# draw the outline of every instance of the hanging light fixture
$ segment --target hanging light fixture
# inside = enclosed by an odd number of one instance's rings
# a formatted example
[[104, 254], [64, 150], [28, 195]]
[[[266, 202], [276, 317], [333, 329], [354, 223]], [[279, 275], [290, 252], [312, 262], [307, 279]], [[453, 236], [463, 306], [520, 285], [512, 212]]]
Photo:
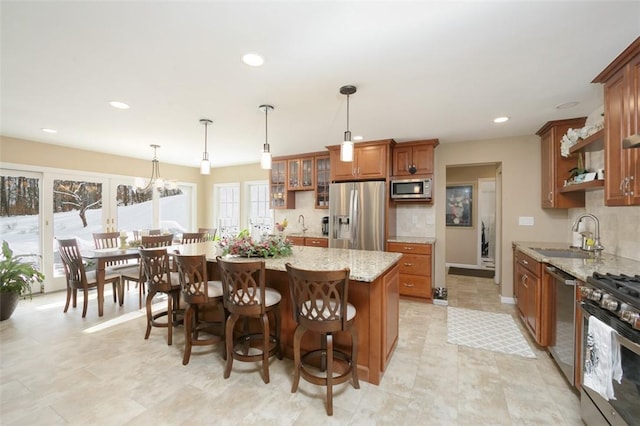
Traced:
[[357, 91], [356, 87], [352, 85], [348, 85], [340, 87], [340, 93], [347, 96], [347, 129], [344, 133], [344, 138], [341, 147], [340, 156], [340, 160], [344, 162], [349, 162], [353, 161], [354, 145], [351, 138], [351, 133], [349, 129], [349, 97]]
[[143, 193], [151, 190], [154, 188], [161, 190], [164, 186], [164, 180], [160, 177], [159, 166], [159, 162], [157, 158], [157, 150], [160, 146], [156, 144], [151, 144], [150, 146], [154, 151], [152, 162], [152, 171], [150, 179], [146, 186], [140, 189]]
[[208, 126], [214, 122], [209, 119], [200, 119], [200, 123], [205, 126], [205, 140], [203, 156], [200, 167], [200, 173], [204, 175], [209, 175], [211, 166], [210, 164], [208, 151], [207, 150], [207, 134]]
[[265, 142], [263, 146], [263, 150], [261, 160], [261, 169], [271, 169], [272, 157], [270, 151], [270, 147], [268, 143], [268, 112], [273, 111], [274, 107], [270, 105], [259, 105], [259, 109], [265, 113]]

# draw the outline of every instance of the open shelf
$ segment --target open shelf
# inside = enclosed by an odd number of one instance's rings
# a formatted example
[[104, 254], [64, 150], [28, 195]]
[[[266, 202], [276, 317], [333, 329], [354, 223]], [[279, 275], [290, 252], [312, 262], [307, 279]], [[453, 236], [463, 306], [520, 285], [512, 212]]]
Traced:
[[602, 189], [604, 188], [604, 180], [594, 180], [592, 181], [584, 182], [565, 186], [558, 191], [562, 193], [580, 191], [590, 191]]
[[589, 152], [602, 150], [604, 147], [604, 129], [602, 129], [585, 139], [581, 140], [571, 147], [570, 146], [569, 153], [573, 154], [577, 152]]

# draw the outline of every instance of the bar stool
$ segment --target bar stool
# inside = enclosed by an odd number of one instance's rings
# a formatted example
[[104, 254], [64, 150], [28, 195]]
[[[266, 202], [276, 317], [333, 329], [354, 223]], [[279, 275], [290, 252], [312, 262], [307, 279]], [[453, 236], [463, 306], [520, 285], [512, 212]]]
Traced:
[[[333, 386], [348, 381], [351, 377], [355, 389], [360, 389], [357, 372], [358, 334], [355, 324], [356, 308], [347, 301], [350, 270], [347, 268], [335, 271], [313, 271], [298, 269], [287, 263], [286, 267], [288, 273], [294, 320], [297, 324], [294, 334], [293, 350], [294, 354], [294, 376], [291, 393], [296, 393], [301, 376], [312, 384], [327, 386], [327, 415], [333, 415]], [[319, 333], [321, 337], [320, 348], [301, 354], [301, 340], [307, 331]], [[350, 356], [334, 347], [333, 334], [340, 332], [350, 332], [352, 343]]]
[[[269, 383], [269, 358], [275, 354], [282, 360], [282, 355], [280, 347], [280, 305], [281, 295], [277, 290], [266, 287], [265, 260], [253, 261], [238, 260], [234, 261], [223, 260], [219, 255], [216, 260], [220, 270], [222, 283], [224, 308], [230, 315], [226, 322], [225, 330], [226, 364], [224, 375], [225, 380], [230, 375], [234, 359], [241, 361], [262, 361], [262, 374], [264, 383]], [[255, 332], [249, 329], [248, 318], [259, 319], [262, 327], [261, 331]], [[234, 337], [234, 331], [236, 324], [240, 319], [244, 319], [242, 331]], [[274, 328], [270, 329], [269, 313], [273, 313]]]
[[[140, 254], [141, 262], [144, 269], [144, 274], [148, 289], [147, 293], [146, 302], [147, 330], [146, 328], [145, 339], [149, 338], [152, 327], [157, 327], [168, 328], [168, 345], [172, 345], [173, 324], [178, 322], [177, 314], [183, 312], [180, 309], [180, 286], [176, 279], [171, 278], [169, 255], [166, 248], [156, 248], [154, 249], [141, 249]], [[167, 309], [153, 314], [152, 309], [153, 298], [158, 293], [163, 293], [167, 295]], [[168, 317], [166, 322], [158, 322], [157, 320], [164, 316]]]
[[[209, 281], [207, 273], [207, 263], [205, 255], [177, 255], [175, 257], [177, 265], [183, 299], [187, 306], [184, 317], [185, 337], [185, 345], [183, 357], [183, 365], [188, 365], [190, 358], [192, 346], [199, 346], [212, 345], [224, 341], [224, 323], [226, 316], [222, 302], [222, 286], [220, 281]], [[218, 321], [209, 321], [205, 319], [204, 309], [209, 307], [221, 309], [222, 320]], [[201, 332], [205, 332], [208, 336], [204, 338], [199, 337]], [[226, 358], [226, 350], [223, 354]]]

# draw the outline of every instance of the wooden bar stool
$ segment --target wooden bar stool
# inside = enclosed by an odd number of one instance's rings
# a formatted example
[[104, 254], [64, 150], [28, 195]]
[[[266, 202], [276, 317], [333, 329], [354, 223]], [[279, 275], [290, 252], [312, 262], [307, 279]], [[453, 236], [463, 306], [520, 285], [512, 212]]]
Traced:
[[[177, 314], [182, 313], [180, 309], [180, 286], [176, 278], [172, 278], [171, 273], [169, 255], [166, 248], [156, 248], [154, 249], [141, 249], [140, 254], [141, 262], [144, 269], [144, 274], [147, 286], [146, 308], [147, 324], [145, 339], [149, 338], [152, 327], [160, 327], [168, 329], [168, 345], [172, 345], [173, 324], [178, 322]], [[152, 305], [154, 296], [159, 293], [163, 293], [167, 295], [167, 309], [154, 313], [152, 311]], [[159, 322], [158, 319], [167, 316], [167, 322]]]
[[[312, 384], [327, 386], [327, 415], [333, 415], [333, 386], [352, 379], [354, 388], [359, 389], [357, 370], [358, 334], [355, 324], [356, 310], [354, 306], [347, 302], [350, 270], [347, 268], [335, 271], [313, 271], [298, 269], [286, 263], [288, 273], [294, 320], [297, 324], [294, 334], [293, 350], [294, 354], [294, 378], [291, 392], [296, 393], [301, 376]], [[307, 331], [319, 333], [321, 337], [320, 348], [301, 354], [301, 340]], [[348, 332], [351, 336], [352, 343], [350, 356], [334, 347], [333, 333]]]
[[[229, 378], [234, 359], [241, 361], [262, 361], [262, 375], [264, 383], [269, 383], [269, 358], [275, 354], [282, 360], [280, 345], [280, 305], [281, 295], [277, 290], [266, 287], [265, 260], [253, 261], [238, 260], [234, 261], [223, 260], [219, 255], [216, 260], [220, 270], [223, 290], [223, 298], [225, 310], [230, 314], [225, 324], [226, 365], [223, 378]], [[261, 331], [251, 331], [248, 322], [250, 318], [260, 319]], [[240, 319], [244, 319], [242, 331], [237, 333], [234, 339], [234, 331], [236, 324]], [[269, 321], [269, 313], [273, 314], [274, 326], [272, 330]]]
[[[224, 323], [226, 316], [222, 302], [222, 287], [220, 281], [209, 281], [207, 273], [207, 263], [205, 255], [177, 255], [175, 257], [178, 269], [183, 299], [187, 306], [184, 317], [185, 337], [185, 345], [183, 357], [183, 365], [188, 365], [190, 358], [192, 346], [199, 346], [212, 345], [224, 341]], [[204, 309], [209, 307], [221, 309], [221, 321], [206, 321]], [[200, 332], [206, 333], [206, 337], [200, 338]], [[222, 356], [227, 356], [225, 351]]]

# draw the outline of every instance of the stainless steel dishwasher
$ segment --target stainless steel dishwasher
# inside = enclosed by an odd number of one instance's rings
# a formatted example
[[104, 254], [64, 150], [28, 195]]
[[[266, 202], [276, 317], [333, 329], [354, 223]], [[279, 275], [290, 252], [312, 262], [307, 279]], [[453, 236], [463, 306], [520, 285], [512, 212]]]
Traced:
[[552, 277], [551, 283], [553, 287], [552, 291], [551, 328], [551, 337], [548, 349], [550, 353], [572, 386], [575, 386], [575, 311], [576, 307], [575, 300], [575, 291], [576, 281], [574, 277], [554, 267], [547, 266], [546, 269], [547, 273]]

